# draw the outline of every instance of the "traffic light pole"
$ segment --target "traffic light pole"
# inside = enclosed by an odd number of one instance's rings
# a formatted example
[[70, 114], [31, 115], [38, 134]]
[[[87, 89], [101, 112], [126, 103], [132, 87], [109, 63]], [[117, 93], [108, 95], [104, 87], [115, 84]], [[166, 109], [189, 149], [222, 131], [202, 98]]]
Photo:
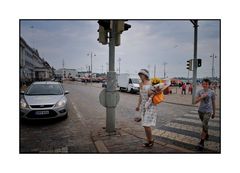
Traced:
[[191, 20], [192, 24], [193, 22], [194, 30], [194, 52], [193, 67], [193, 87], [192, 100], [192, 104], [195, 104], [196, 91], [197, 85], [197, 43], [198, 37], [197, 39], [198, 35], [198, 20]]
[[[116, 90], [116, 81], [115, 62], [115, 37], [116, 25], [116, 21], [113, 20], [112, 27], [111, 32], [110, 30], [109, 48], [109, 71], [107, 74], [107, 79], [106, 98], [107, 100], [111, 100], [111, 102], [115, 102], [115, 97], [111, 97], [111, 95], [113, 95]], [[106, 109], [106, 130], [108, 133], [112, 133], [115, 132], [115, 107], [113, 107], [107, 106]]]

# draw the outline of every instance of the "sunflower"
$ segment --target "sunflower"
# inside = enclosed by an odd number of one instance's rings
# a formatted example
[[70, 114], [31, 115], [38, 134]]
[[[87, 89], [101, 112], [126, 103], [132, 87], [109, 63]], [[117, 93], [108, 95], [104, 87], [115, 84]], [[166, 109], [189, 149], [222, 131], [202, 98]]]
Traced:
[[151, 79], [151, 81], [152, 85], [156, 85], [157, 84], [162, 83], [162, 80], [159, 78], [155, 77]]

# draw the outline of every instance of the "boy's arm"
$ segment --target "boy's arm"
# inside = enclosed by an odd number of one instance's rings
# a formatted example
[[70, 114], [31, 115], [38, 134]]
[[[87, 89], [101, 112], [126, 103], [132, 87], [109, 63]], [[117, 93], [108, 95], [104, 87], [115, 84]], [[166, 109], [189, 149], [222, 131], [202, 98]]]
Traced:
[[206, 97], [208, 95], [206, 94], [201, 94], [203, 95], [198, 94], [197, 98], [196, 96], [195, 104], [196, 104]]
[[195, 104], [196, 104], [202, 100], [202, 97], [201, 96], [197, 96], [195, 100]]

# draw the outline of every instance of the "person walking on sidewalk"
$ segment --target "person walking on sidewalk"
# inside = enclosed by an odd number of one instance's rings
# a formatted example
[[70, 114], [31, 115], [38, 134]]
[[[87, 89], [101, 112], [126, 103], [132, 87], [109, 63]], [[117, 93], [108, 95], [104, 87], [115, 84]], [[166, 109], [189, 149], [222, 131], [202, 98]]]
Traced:
[[188, 91], [188, 95], [189, 93], [192, 94], [192, 90], [193, 88], [191, 82], [189, 85]]
[[186, 95], [186, 84], [184, 82], [182, 85], [182, 96], [183, 94]]
[[209, 79], [203, 79], [202, 86], [204, 88], [198, 91], [195, 103], [196, 105], [199, 101], [200, 103], [200, 105], [198, 111], [200, 120], [202, 121], [202, 128], [201, 139], [198, 145], [198, 149], [201, 150], [204, 148], [204, 141], [209, 139], [208, 130], [208, 123], [211, 116], [212, 120], [215, 116], [215, 93], [209, 88], [211, 83]]
[[[147, 140], [147, 142], [142, 146], [147, 147], [152, 147], [154, 143], [154, 141], [152, 135], [152, 131], [151, 127], [156, 125], [157, 112], [157, 108], [156, 105], [152, 104], [149, 105], [148, 109], [145, 108], [145, 105], [149, 98], [149, 96], [151, 88], [151, 83], [149, 79], [149, 74], [148, 70], [144, 69], [142, 69], [138, 74], [140, 77], [142, 82], [140, 84], [140, 94], [137, 107], [136, 106], [136, 111], [140, 111], [141, 118], [139, 118], [139, 121], [143, 120], [142, 121], [142, 125], [144, 128], [146, 134]], [[136, 118], [135, 121], [137, 121]]]

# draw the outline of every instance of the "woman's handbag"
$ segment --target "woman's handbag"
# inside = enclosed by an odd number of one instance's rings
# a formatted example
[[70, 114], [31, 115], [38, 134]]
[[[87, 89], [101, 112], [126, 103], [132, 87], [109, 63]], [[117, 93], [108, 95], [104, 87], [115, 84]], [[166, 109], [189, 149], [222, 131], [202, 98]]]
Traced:
[[158, 104], [159, 104], [164, 101], [164, 96], [163, 92], [162, 92], [155, 94], [152, 99], [153, 104], [157, 105]]

